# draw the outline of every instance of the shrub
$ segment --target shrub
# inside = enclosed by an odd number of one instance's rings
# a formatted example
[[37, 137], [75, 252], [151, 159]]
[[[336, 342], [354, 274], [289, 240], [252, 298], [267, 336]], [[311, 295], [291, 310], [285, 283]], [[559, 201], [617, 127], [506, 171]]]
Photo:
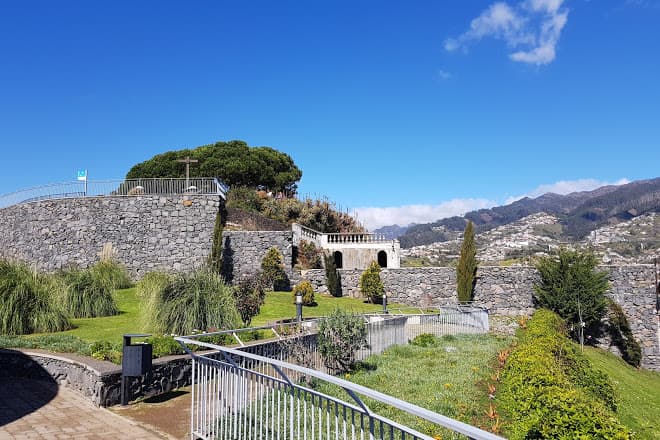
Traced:
[[616, 406], [613, 387], [606, 376], [592, 367], [588, 360], [582, 356], [577, 346], [565, 337], [564, 324], [559, 316], [547, 310], [538, 310], [530, 321], [519, 342], [508, 358], [504, 367], [498, 399], [511, 422], [508, 428], [509, 439], [541, 438], [580, 438], [629, 439], [631, 434], [616, 419], [612, 411]]
[[620, 305], [609, 299], [609, 304], [607, 316], [609, 321], [606, 325], [607, 332], [611, 338], [612, 344], [618, 348], [623, 359], [632, 366], [639, 367], [641, 363], [642, 353], [641, 347], [634, 337], [628, 321], [625, 314]]
[[539, 306], [552, 310], [568, 322], [572, 329], [571, 335], [578, 341], [582, 335], [580, 322], [584, 322], [584, 331], [588, 336], [598, 337], [602, 319], [606, 311], [607, 301], [604, 294], [608, 287], [607, 274], [595, 270], [599, 260], [590, 252], [574, 251], [562, 249], [555, 255], [541, 258], [536, 265], [541, 277], [541, 282], [534, 286], [534, 297]]
[[355, 355], [357, 350], [367, 347], [367, 329], [363, 318], [359, 315], [351, 314], [339, 309], [335, 309], [329, 316], [319, 322], [318, 337], [318, 350], [322, 357], [325, 365], [329, 368], [337, 372], [349, 371], [355, 362]]
[[339, 275], [333, 255], [328, 254], [324, 256], [325, 263], [326, 285], [329, 293], [336, 297], [341, 297], [341, 285]]
[[93, 343], [90, 347], [91, 356], [96, 359], [101, 360], [108, 361], [117, 364], [121, 364], [122, 358], [122, 348], [120, 344], [113, 343], [108, 341], [98, 341]]
[[18, 263], [0, 260], [0, 333], [12, 335], [40, 332], [52, 332], [65, 330], [72, 327], [65, 312], [58, 301], [58, 296], [63, 293], [64, 286], [52, 276], [39, 273], [23, 263]]
[[112, 286], [109, 278], [104, 278], [107, 273], [102, 270], [98, 271], [91, 269], [82, 270], [78, 269], [69, 269], [60, 271], [58, 275], [66, 285], [66, 289], [63, 298], [64, 305], [68, 313], [75, 318], [89, 318], [115, 315], [119, 312], [112, 294]]
[[371, 303], [375, 302], [383, 296], [384, 292], [384, 286], [380, 277], [380, 267], [376, 261], [372, 261], [365, 271], [362, 274], [359, 281], [359, 287], [362, 295], [368, 298]]
[[98, 282], [107, 286], [109, 290], [122, 289], [133, 287], [133, 283], [125, 267], [120, 263], [115, 260], [108, 258], [104, 258], [89, 268], [92, 277], [96, 279]]
[[439, 341], [437, 337], [431, 334], [427, 333], [423, 333], [415, 337], [410, 343], [412, 345], [422, 347], [433, 347], [437, 346]]
[[457, 293], [459, 302], [467, 302], [472, 301], [477, 269], [476, 250], [474, 235], [474, 228], [472, 222], [469, 221], [464, 230], [463, 241], [456, 270], [457, 276]]
[[0, 335], [0, 348], [37, 348], [55, 352], [72, 353], [76, 353], [84, 355], [90, 355], [90, 344], [73, 335], [67, 334], [47, 334], [45, 335], [18, 336]]
[[236, 303], [237, 310], [245, 327], [249, 326], [253, 317], [259, 314], [260, 308], [264, 304], [266, 295], [261, 274], [255, 274], [251, 276], [242, 278], [238, 283], [233, 290]]
[[305, 306], [312, 306], [316, 305], [314, 297], [314, 290], [309, 280], [303, 280], [295, 286], [292, 291], [292, 294], [294, 305], [298, 294], [302, 295], [302, 304]]
[[297, 256], [297, 261], [296, 266], [299, 268], [304, 270], [309, 269], [318, 269], [322, 268], [321, 251], [316, 247], [314, 243], [303, 240], [301, 240], [298, 247]]
[[226, 284], [218, 274], [208, 269], [200, 269], [188, 274], [180, 274], [169, 278], [166, 284], [158, 284], [165, 279], [157, 279], [156, 275], [152, 281], [154, 289], [163, 287], [155, 293], [155, 297], [143, 307], [143, 314], [153, 316], [144, 320], [151, 322], [151, 330], [158, 333], [171, 334], [190, 334], [197, 330], [204, 331], [210, 328], [219, 329], [226, 329], [238, 327], [239, 320], [232, 288]]
[[274, 247], [270, 247], [261, 261], [261, 268], [264, 281], [275, 290], [285, 289], [288, 279], [284, 267], [282, 255], [278, 249]]
[[263, 200], [259, 197], [255, 189], [243, 186], [232, 186], [227, 195], [227, 207], [239, 209], [246, 211], [259, 212], [262, 210], [262, 204]]
[[171, 355], [184, 354], [185, 352], [181, 346], [172, 336], [166, 335], [160, 336], [153, 336], [146, 338], [145, 342], [151, 344], [152, 344], [152, 354], [153, 358], [156, 358]]

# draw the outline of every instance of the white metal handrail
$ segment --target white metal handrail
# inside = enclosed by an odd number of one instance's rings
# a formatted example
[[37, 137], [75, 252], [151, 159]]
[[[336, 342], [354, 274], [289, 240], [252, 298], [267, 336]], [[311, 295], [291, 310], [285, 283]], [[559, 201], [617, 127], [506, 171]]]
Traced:
[[225, 199], [229, 187], [217, 178], [141, 178], [139, 179], [117, 179], [62, 182], [38, 186], [19, 190], [8, 194], [0, 195], [0, 208], [6, 207], [22, 203], [45, 200], [72, 198], [110, 196], [170, 195], [216, 195]]

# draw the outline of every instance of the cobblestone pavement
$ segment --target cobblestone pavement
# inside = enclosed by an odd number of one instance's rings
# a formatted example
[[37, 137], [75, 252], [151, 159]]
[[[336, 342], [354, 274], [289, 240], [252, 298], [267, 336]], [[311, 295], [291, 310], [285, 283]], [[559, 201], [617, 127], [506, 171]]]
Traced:
[[146, 440], [171, 438], [165, 434], [145, 429], [134, 422], [111, 412], [103, 408], [99, 408], [74, 391], [51, 383], [19, 378], [0, 378], [0, 440], [39, 439], [108, 439], [119, 440], [123, 439]]

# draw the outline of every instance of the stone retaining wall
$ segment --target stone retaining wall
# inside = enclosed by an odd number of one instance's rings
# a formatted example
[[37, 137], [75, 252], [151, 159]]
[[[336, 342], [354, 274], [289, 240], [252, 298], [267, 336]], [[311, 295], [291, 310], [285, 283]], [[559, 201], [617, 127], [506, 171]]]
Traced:
[[231, 282], [243, 276], [255, 273], [261, 270], [261, 262], [269, 248], [274, 247], [278, 249], [282, 255], [285, 269], [290, 277], [294, 277], [292, 272], [293, 240], [291, 231], [224, 231], [223, 236], [223, 275]]
[[116, 253], [116, 258], [127, 267], [132, 276], [138, 278], [152, 270], [187, 271], [204, 263], [211, 250], [213, 229], [220, 202], [219, 197], [207, 196], [144, 196], [127, 197], [111, 196], [38, 201], [11, 206], [0, 210], [0, 257], [23, 260], [36, 265], [43, 270], [52, 271], [70, 265], [86, 267], [97, 262], [104, 245], [110, 244]]

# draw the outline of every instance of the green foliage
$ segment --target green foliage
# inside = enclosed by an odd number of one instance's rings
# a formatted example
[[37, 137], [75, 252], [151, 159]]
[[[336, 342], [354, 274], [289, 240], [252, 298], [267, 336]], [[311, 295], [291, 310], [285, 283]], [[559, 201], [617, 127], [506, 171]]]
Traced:
[[150, 322], [150, 328], [153, 332], [168, 334], [190, 334], [196, 331], [202, 331], [234, 328], [238, 326], [239, 320], [232, 288], [226, 284], [218, 274], [208, 269], [200, 269], [188, 274], [180, 274], [169, 277], [167, 283], [163, 283], [164, 279], [155, 275], [146, 287], [146, 291], [151, 290], [154, 296], [147, 301], [142, 310], [143, 314], [152, 317], [144, 320]]
[[11, 335], [41, 332], [51, 332], [64, 330], [71, 327], [65, 312], [58, 301], [64, 289], [63, 285], [52, 276], [39, 273], [24, 263], [12, 262], [0, 259], [0, 334], [7, 334]]
[[458, 264], [456, 269], [458, 302], [470, 302], [473, 298], [473, 294], [476, 277], [477, 268], [476, 249], [474, 233], [474, 227], [472, 222], [468, 221], [464, 231], [463, 239]]
[[60, 271], [57, 275], [66, 285], [66, 290], [62, 298], [65, 307], [68, 313], [74, 318], [89, 318], [115, 315], [119, 312], [112, 293], [112, 286], [113, 280], [108, 277], [108, 273], [105, 269], [99, 270], [90, 268], [85, 270], [75, 269], [68, 269]]
[[439, 343], [439, 339], [435, 336], [426, 332], [415, 337], [409, 344], [420, 347], [436, 347]]
[[145, 339], [145, 343], [152, 344], [152, 357], [157, 358], [165, 356], [174, 355], [184, 354], [185, 353], [183, 349], [179, 343], [171, 336], [167, 335], [160, 335], [158, 336], [152, 336]]
[[8, 335], [0, 335], [0, 348], [33, 348], [46, 350], [54, 352], [75, 353], [85, 355], [90, 355], [90, 344], [73, 335], [67, 334], [46, 334], [44, 335], [32, 335], [28, 336]]
[[641, 347], [635, 339], [625, 314], [620, 305], [610, 300], [608, 302], [608, 322], [606, 326], [607, 332], [610, 336], [613, 345], [618, 348], [623, 359], [632, 366], [639, 367], [641, 363], [642, 353]]
[[98, 341], [91, 344], [90, 348], [91, 356], [92, 357], [98, 360], [102, 360], [111, 362], [117, 364], [121, 364], [122, 356], [122, 347], [120, 344], [107, 341]]
[[258, 315], [262, 305], [264, 304], [266, 296], [264, 288], [264, 282], [261, 274], [254, 274], [254, 275], [242, 278], [237, 284], [233, 290], [237, 309], [243, 323], [246, 327], [250, 325], [251, 321], [254, 316]]
[[629, 439], [631, 434], [617, 420], [612, 412], [616, 407], [614, 390], [607, 376], [592, 367], [588, 360], [582, 356], [577, 345], [566, 338], [563, 322], [559, 316], [547, 310], [538, 310], [528, 324], [527, 328], [505, 364], [498, 399], [511, 422], [507, 430], [508, 438], [515, 439], [544, 438], [570, 438]]
[[319, 322], [318, 339], [318, 350], [321, 355], [326, 366], [331, 369], [337, 372], [350, 371], [355, 361], [355, 355], [357, 350], [368, 347], [366, 338], [367, 332], [366, 326], [362, 316], [348, 313], [340, 309], [335, 309], [328, 317]]
[[211, 252], [208, 258], [208, 265], [210, 269], [218, 273], [220, 273], [222, 269], [223, 239], [222, 235], [223, 233], [223, 225], [222, 210], [219, 210], [216, 216], [214, 227], [212, 246]]
[[300, 269], [306, 270], [311, 269], [318, 269], [322, 268], [322, 261], [321, 259], [322, 251], [316, 247], [314, 243], [305, 240], [301, 240], [297, 249], [297, 261], [296, 266]]
[[365, 271], [361, 275], [359, 281], [359, 287], [362, 295], [368, 298], [371, 303], [375, 302], [383, 296], [384, 292], [384, 286], [380, 277], [380, 267], [376, 261], [372, 261]]
[[280, 290], [286, 287], [288, 280], [284, 267], [282, 255], [278, 249], [274, 247], [268, 249], [261, 262], [261, 268], [264, 282], [275, 290]]
[[537, 303], [542, 307], [547, 308], [557, 313], [568, 322], [572, 329], [571, 335], [579, 340], [580, 322], [584, 322], [585, 335], [595, 337], [599, 335], [601, 320], [605, 314], [607, 306], [607, 301], [604, 294], [608, 288], [607, 273], [596, 271], [598, 261], [592, 252], [575, 251], [562, 249], [556, 255], [540, 258], [536, 265], [541, 277], [541, 283], [534, 286], [534, 296]]
[[149, 272], [137, 283], [136, 288], [137, 294], [142, 304], [142, 311], [139, 318], [141, 328], [148, 329], [158, 328], [158, 324], [156, 320], [155, 312], [158, 308], [161, 294], [172, 280], [172, 276], [164, 272]]
[[103, 258], [98, 262], [89, 268], [92, 277], [99, 281], [102, 284], [106, 285], [111, 290], [131, 288], [134, 285], [125, 267], [120, 263], [110, 258]]
[[228, 208], [235, 208], [251, 212], [261, 212], [262, 210], [263, 199], [259, 195], [257, 191], [253, 187], [237, 186], [230, 189], [227, 195], [227, 201], [226, 203]]
[[255, 188], [259, 186], [264, 186], [274, 191], [283, 191], [289, 193], [295, 193], [297, 184], [302, 174], [289, 155], [268, 147], [250, 147], [243, 141], [235, 140], [227, 142], [220, 142], [195, 148], [168, 152], [159, 154], [148, 160], [133, 166], [126, 175], [126, 179], [168, 177], [178, 178], [185, 177], [185, 164], [176, 161], [188, 156], [199, 161], [198, 166], [190, 166], [190, 177], [218, 177], [231, 186], [245, 186]]
[[334, 258], [333, 254], [326, 254], [324, 257], [325, 266], [326, 284], [328, 291], [332, 296], [339, 297], [341, 296], [341, 285], [340, 276], [337, 270], [336, 264]]
[[359, 232], [364, 230], [350, 214], [342, 212], [335, 205], [335, 204], [325, 199], [321, 200], [315, 200], [308, 198], [301, 200], [290, 198], [276, 199], [278, 198], [267, 198], [262, 201], [261, 209], [261, 213], [268, 217], [286, 224], [296, 222], [304, 226], [326, 233], [355, 232]]
[[300, 294], [302, 297], [302, 304], [305, 306], [315, 306], [316, 304], [314, 297], [314, 290], [309, 280], [303, 280], [295, 286], [292, 291], [292, 294], [294, 305], [296, 300], [296, 296]]

